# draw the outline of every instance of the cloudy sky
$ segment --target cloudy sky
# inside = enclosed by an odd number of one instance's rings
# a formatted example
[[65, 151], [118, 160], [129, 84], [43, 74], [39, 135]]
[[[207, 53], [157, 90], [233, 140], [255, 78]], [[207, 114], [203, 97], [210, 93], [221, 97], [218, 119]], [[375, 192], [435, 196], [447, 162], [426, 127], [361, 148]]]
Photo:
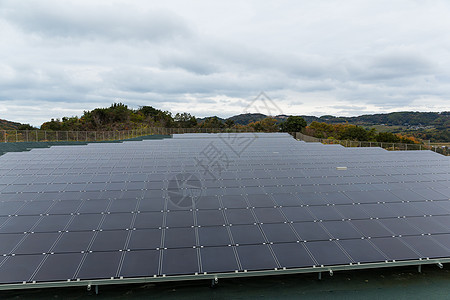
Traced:
[[[114, 102], [122, 102], [133, 108], [146, 105], [174, 112], [189, 112], [199, 117], [215, 115], [225, 117], [253, 110], [252, 102], [263, 90], [281, 113], [317, 115], [331, 114], [344, 116], [408, 110], [429, 111], [450, 111], [450, 40], [448, 32], [450, 25], [450, 1], [379, 1], [331, 1], [183, 1], [120, 1], [0, 0], [0, 118], [37, 125], [51, 118], [80, 115], [86, 110], [108, 106]], [[267, 113], [260, 104], [260, 112]]]

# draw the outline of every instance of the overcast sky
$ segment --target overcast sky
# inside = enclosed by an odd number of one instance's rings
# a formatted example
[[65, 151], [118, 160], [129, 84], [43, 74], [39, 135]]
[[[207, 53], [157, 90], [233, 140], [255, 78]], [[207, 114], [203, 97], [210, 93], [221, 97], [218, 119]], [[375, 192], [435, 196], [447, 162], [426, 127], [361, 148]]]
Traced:
[[145, 105], [174, 112], [189, 112], [198, 117], [215, 115], [227, 117], [260, 107], [260, 113], [269, 113], [260, 105], [250, 105], [262, 90], [276, 104], [277, 113], [317, 115], [330, 114], [344, 116], [408, 110], [429, 111], [450, 111], [450, 1], [361, 1], [183, 1], [92, 1], [0, 0], [0, 118], [37, 125], [52, 118], [78, 115], [97, 107], [108, 107], [114, 102], [122, 102], [134, 108]]

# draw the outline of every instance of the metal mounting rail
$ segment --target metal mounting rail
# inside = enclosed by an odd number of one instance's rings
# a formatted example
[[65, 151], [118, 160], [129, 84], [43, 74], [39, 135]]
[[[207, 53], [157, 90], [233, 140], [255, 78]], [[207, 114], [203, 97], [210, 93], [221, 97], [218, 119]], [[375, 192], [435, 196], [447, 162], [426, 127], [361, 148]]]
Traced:
[[287, 268], [259, 271], [238, 271], [226, 273], [204, 273], [192, 275], [184, 275], [168, 276], [162, 275], [150, 277], [128, 278], [116, 278], [93, 280], [72, 280], [53, 282], [29, 282], [9, 284], [0, 284], [0, 290], [13, 290], [33, 288], [51, 288], [81, 286], [94, 286], [120, 284], [131, 284], [140, 283], [180, 281], [201, 280], [216, 280], [226, 278], [253, 277], [294, 274], [328, 272], [330, 275], [337, 271], [370, 269], [395, 267], [404, 266], [416, 266], [436, 264], [441, 269], [445, 263], [450, 263], [450, 258], [442, 258], [438, 259], [424, 259], [404, 261], [390, 261], [375, 263], [360, 263], [345, 265], [323, 266], [317, 266], [302, 268], [285, 269]]

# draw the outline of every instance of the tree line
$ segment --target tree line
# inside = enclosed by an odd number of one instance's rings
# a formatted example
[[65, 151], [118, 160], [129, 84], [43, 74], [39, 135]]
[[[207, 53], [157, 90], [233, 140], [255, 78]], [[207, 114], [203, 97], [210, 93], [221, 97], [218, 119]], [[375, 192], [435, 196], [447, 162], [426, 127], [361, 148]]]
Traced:
[[[194, 116], [187, 112], [173, 114], [168, 111], [164, 111], [148, 106], [142, 106], [137, 109], [132, 109], [122, 103], [115, 103], [107, 108], [97, 108], [91, 111], [85, 111], [81, 117], [65, 117], [61, 119], [53, 119], [42, 124], [40, 128], [43, 130], [64, 131], [89, 131], [94, 130], [98, 131], [127, 130], [148, 127], [183, 128], [195, 128], [238, 129], [254, 131], [300, 131], [306, 127], [306, 123], [302, 117], [291, 117], [284, 122], [268, 117], [259, 121], [252, 122], [246, 125], [237, 124], [231, 119], [224, 120], [215, 116], [199, 120]], [[24, 124], [22, 130], [33, 129], [32, 125]]]
[[342, 140], [365, 141], [396, 143], [400, 143], [417, 144], [421, 143], [418, 139], [413, 136], [403, 135], [398, 133], [396, 134], [389, 132], [377, 132], [374, 128], [366, 129], [360, 126], [349, 124], [330, 124], [322, 122], [315, 122], [315, 121], [305, 128], [304, 134], [320, 138]]
[[[40, 125], [42, 130], [63, 131], [103, 131], [128, 130], [149, 127], [184, 128], [202, 128], [231, 129], [262, 132], [302, 132], [308, 135], [320, 138], [343, 140], [370, 141], [399, 143], [421, 143], [418, 139], [410, 135], [387, 132], [378, 132], [374, 129], [366, 129], [361, 126], [346, 123], [342, 124], [331, 124], [327, 122], [312, 121], [308, 126], [304, 118], [300, 116], [269, 117], [260, 115], [264, 117], [246, 124], [235, 122], [234, 117], [225, 120], [216, 116], [207, 118], [199, 119], [189, 113], [184, 112], [173, 115], [171, 112], [160, 110], [150, 106], [142, 106], [137, 109], [132, 109], [122, 103], [114, 103], [108, 108], [97, 108], [91, 111], [85, 111], [81, 117], [65, 117], [61, 119], [53, 119]], [[30, 130], [35, 128], [27, 124], [23, 124], [19, 129]]]

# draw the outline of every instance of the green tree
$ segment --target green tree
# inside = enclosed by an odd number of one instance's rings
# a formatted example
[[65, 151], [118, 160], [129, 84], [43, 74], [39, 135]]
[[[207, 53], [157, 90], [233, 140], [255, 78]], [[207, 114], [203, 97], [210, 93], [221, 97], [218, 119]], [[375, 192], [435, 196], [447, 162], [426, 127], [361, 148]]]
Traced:
[[396, 143], [400, 141], [400, 139], [397, 135], [390, 132], [381, 132], [376, 135], [375, 139], [378, 143], [379, 142]]
[[335, 127], [333, 125], [322, 122], [313, 121], [308, 127], [308, 132], [306, 133], [315, 136], [313, 137], [322, 138], [326, 138], [333, 135], [335, 131]]
[[201, 128], [224, 128], [225, 125], [224, 124], [217, 116], [213, 116], [215, 117], [206, 118], [200, 125]]
[[177, 127], [184, 128], [191, 128], [196, 126], [197, 124], [197, 120], [195, 117], [188, 113], [184, 112], [185, 113], [177, 113], [174, 118], [174, 121]]
[[363, 127], [351, 125], [348, 125], [343, 131], [339, 139], [344, 140], [352, 140], [363, 141], [367, 141], [369, 136], [368, 131], [363, 128]]
[[229, 128], [233, 127], [235, 124], [234, 120], [230, 119], [226, 119], [225, 124], [226, 127]]
[[41, 126], [41, 129], [44, 130], [50, 130], [57, 131], [61, 130], [62, 125], [60, 120], [58, 119], [51, 119], [51, 121], [43, 123]]
[[281, 130], [285, 132], [301, 132], [303, 128], [305, 128], [307, 125], [306, 121], [301, 117], [299, 116], [289, 116], [287, 120], [285, 122], [281, 123]]
[[19, 125], [17, 129], [20, 130], [34, 130], [38, 129], [34, 127], [29, 124], [23, 124]]

